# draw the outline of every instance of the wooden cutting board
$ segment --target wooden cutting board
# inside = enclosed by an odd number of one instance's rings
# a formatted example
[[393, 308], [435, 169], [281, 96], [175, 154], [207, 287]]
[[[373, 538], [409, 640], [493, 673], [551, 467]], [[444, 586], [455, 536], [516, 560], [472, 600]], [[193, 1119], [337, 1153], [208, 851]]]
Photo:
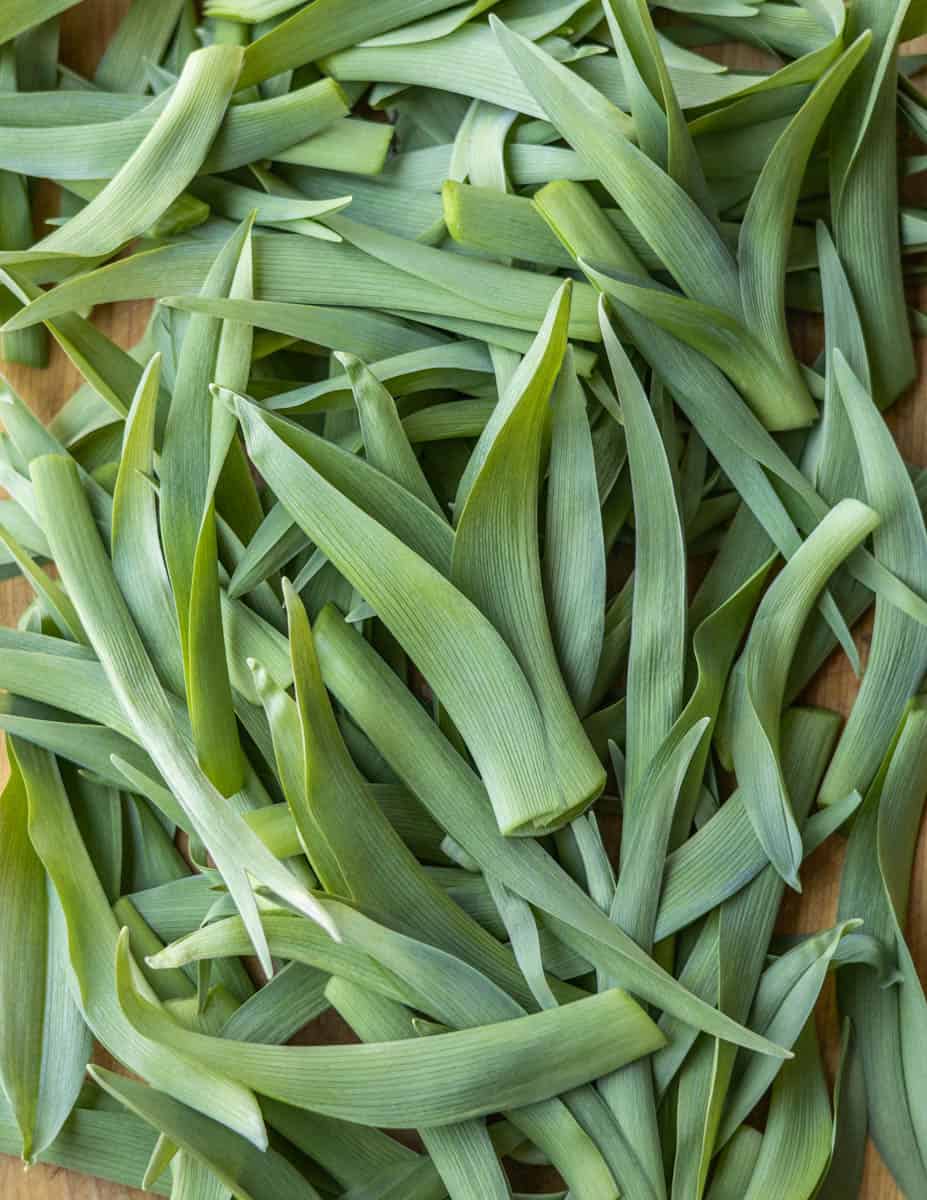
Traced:
[[[5, 1200], [128, 1200], [147, 1194], [54, 1168], [39, 1166], [24, 1172], [20, 1162], [0, 1155], [0, 1199]], [[831, 839], [802, 870], [804, 892], [801, 898], [790, 893], [782, 912], [781, 929], [793, 932], [809, 932], [831, 926], [835, 920], [842, 850], [838, 839]], [[71, 67], [85, 75], [91, 74], [106, 44], [128, 6], [130, 0], [84, 0], [61, 17], [62, 57]], [[48, 368], [42, 371], [16, 367], [3, 368], [12, 384], [43, 419], [48, 420], [79, 385], [79, 375], [55, 345]], [[927, 365], [923, 341], [918, 348], [920, 379], [910, 395], [891, 411], [888, 421], [907, 459], [919, 465], [927, 465]], [[924, 976], [927, 971], [927, 837], [922, 837], [914, 870], [909, 931], [913, 954]], [[847, 712], [857, 688], [846, 660], [840, 657], [829, 663], [807, 693], [806, 701]], [[148, 312], [147, 304], [125, 304], [96, 308], [93, 320], [109, 335], [128, 348], [143, 334]], [[862, 1200], [899, 1200], [900, 1194], [871, 1145], [867, 1158]], [[836, 1011], [832, 978], [819, 1005], [819, 1023], [831, 1070], [835, 1064]], [[28, 600], [29, 590], [20, 580], [0, 583], [0, 623], [12, 625]], [[801, 347], [813, 354], [821, 342], [819, 323], [810, 320], [796, 330]], [[739, 49], [723, 57], [730, 65], [744, 68], [757, 65], [750, 52]], [[868, 647], [868, 626], [857, 632], [863, 654]], [[143, 4], [158, 0], [136, 0]]]

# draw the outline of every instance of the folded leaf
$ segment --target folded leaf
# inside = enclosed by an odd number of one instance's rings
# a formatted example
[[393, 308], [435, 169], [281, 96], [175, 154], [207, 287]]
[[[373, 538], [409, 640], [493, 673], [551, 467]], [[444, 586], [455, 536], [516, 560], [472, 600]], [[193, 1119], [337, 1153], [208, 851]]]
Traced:
[[108, 255], [152, 225], [201, 168], [235, 88], [242, 61], [242, 51], [232, 46], [212, 46], [190, 56], [171, 99], [133, 155], [107, 185], [81, 212], [38, 244], [38, 253], [57, 251], [94, 257]]

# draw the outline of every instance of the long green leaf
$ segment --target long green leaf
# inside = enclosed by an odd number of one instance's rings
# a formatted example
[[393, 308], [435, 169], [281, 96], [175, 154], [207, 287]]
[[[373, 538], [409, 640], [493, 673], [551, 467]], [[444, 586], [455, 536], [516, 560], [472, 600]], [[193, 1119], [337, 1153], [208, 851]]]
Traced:
[[[822, 803], [832, 803], [854, 790], [864, 792], [871, 783], [890, 744], [908, 702], [927, 672], [927, 630], [896, 608], [877, 598], [870, 653], [861, 687], [822, 788]], [[910, 477], [890, 433], [872, 399], [838, 348], [834, 354], [835, 379], [852, 433], [863, 476], [866, 498], [883, 518], [872, 542], [877, 559], [923, 596], [927, 590], [927, 530]]]
[[769, 1120], [745, 1200], [757, 1200], [768, 1195], [773, 1188], [788, 1196], [812, 1196], [826, 1166], [829, 1149], [831, 1116], [827, 1087], [812, 1018], [798, 1042], [796, 1058], [783, 1069], [773, 1089]]
[[548, 768], [560, 793], [553, 805], [541, 794], [523, 796], [499, 822], [503, 833], [537, 834], [568, 822], [597, 797], [604, 784], [604, 773], [581, 727], [560, 672], [548, 624], [538, 546], [538, 503], [540, 464], [549, 397], [565, 354], [570, 295], [568, 283], [554, 299], [538, 338], [513, 375], [466, 468], [456, 503], [457, 522], [450, 577], [499, 630], [523, 670], [538, 708]]
[[171, 99], [142, 143], [108, 185], [77, 215], [38, 244], [41, 253], [56, 251], [93, 257], [107, 255], [154, 223], [200, 169], [225, 113], [241, 68], [242, 54], [238, 47], [214, 46], [190, 56]]
[[627, 117], [597, 90], [555, 61], [550, 55], [491, 17], [492, 26], [508, 58], [513, 62], [525, 85], [538, 99], [546, 115], [572, 147], [594, 168], [597, 176], [659, 256], [687, 294], [737, 317], [741, 311], [736, 266], [711, 221], [671, 177], [628, 140]]
[[[418, 1043], [388, 1042], [365, 1046], [272, 1047], [229, 1042], [179, 1028], [134, 989], [125, 957], [119, 971], [121, 1003], [132, 1024], [203, 1063], [285, 1103], [366, 1124], [389, 1128], [443, 1126], [506, 1108], [517, 1108], [555, 1095], [656, 1048], [662, 1039], [640, 1009], [629, 1009], [626, 995], [616, 990], [557, 1009], [475, 1029], [443, 1034]], [[541, 1063], [528, 1051], [540, 1037], [548, 1048]], [[426, 1073], [433, 1083], [424, 1095], [418, 1075]]]
[[[365, 237], [362, 249], [271, 231], [255, 236], [255, 293], [258, 299], [284, 302], [376, 307], [479, 321], [516, 330], [538, 330], [557, 284], [531, 272], [508, 269], [397, 239], [385, 246], [381, 239], [357, 234], [358, 227], [334, 216], [339, 234]], [[195, 242], [170, 244], [140, 253], [66, 281], [19, 311], [3, 328], [8, 331], [103, 301], [169, 296], [200, 291], [218, 252], [215, 241], [203, 239]], [[575, 286], [570, 335], [592, 341], [598, 340], [591, 290]], [[413, 274], [396, 263], [412, 266], [408, 256], [413, 252], [428, 255]], [[371, 255], [374, 249], [398, 256], [397, 263]]]
[[37, 751], [23, 746], [24, 772], [14, 750], [11, 754], [11, 773], [0, 800], [0, 884], [7, 927], [0, 964], [0, 984], [4, 1014], [0, 1044], [0, 1080], [19, 1130], [20, 1144], [15, 1150], [29, 1163], [53, 1143], [77, 1098], [90, 1052], [90, 1036], [68, 990], [68, 965], [61, 910], [55, 892], [47, 885], [45, 870], [30, 841], [28, 830], [29, 788], [35, 781], [30, 766]]
[[608, 320], [603, 305], [600, 309], [600, 321], [609, 361], [622, 404], [634, 498], [636, 536], [635, 547], [636, 564], [628, 674], [629, 716], [626, 740], [627, 775], [625, 783], [631, 823], [644, 802], [636, 793], [650, 764], [682, 708], [685, 661], [686, 601], [685, 551], [671, 473], [655, 418], [639, 381]]
[[915, 1063], [925, 1033], [925, 997], [903, 935], [916, 831], [919, 826], [927, 787], [924, 750], [927, 715], [922, 702], [917, 702], [904, 721], [895, 744], [873, 784], [853, 828], [841, 883], [839, 911], [842, 915], [852, 909], [864, 915], [867, 930], [896, 952], [902, 978], [898, 987], [882, 988], [877, 975], [865, 966], [849, 965], [838, 976], [838, 1004], [858, 1033], [871, 1133], [888, 1167], [904, 1191], [915, 1196], [927, 1177], [921, 1089]]
[[787, 369], [775, 359], [764, 342], [727, 313], [667, 291], [661, 287], [618, 279], [609, 273], [607, 280], [590, 264], [581, 261], [581, 265], [593, 282], [635, 312], [705, 355], [728, 375], [766, 427], [772, 430], [788, 429], [810, 424], [816, 412], [797, 367]]
[[897, 43], [910, 0], [885, 5], [875, 0], [863, 0], [852, 16], [858, 29], [871, 29], [873, 38], [867, 57], [843, 93], [832, 129], [830, 167], [835, 236], [860, 312], [872, 362], [874, 395], [880, 408], [892, 404], [915, 377], [915, 363], [907, 319], [899, 249], [898, 184], [895, 107]]
[[[213, 497], [234, 427], [230, 427], [225, 408], [218, 404], [213, 415], [208, 388], [220, 367], [223, 325], [217, 318], [197, 314], [191, 321], [181, 349], [171, 403], [166, 422], [160, 466], [161, 480], [160, 528], [165, 560], [171, 581], [182, 649], [187, 697], [200, 764], [214, 785], [226, 796], [240, 789], [244, 765], [236, 748], [237, 732], [229, 678], [222, 651], [222, 630], [216, 561]], [[246, 222], [222, 249], [204, 285], [205, 294], [226, 294], [242, 286], [240, 271], [250, 277], [250, 222]], [[229, 386], [239, 386], [248, 369], [250, 354], [242, 364], [226, 364]]]
[[871, 39], [863, 33], [820, 80], [814, 90], [780, 137], [767, 160], [750, 200], [741, 228], [738, 251], [744, 315], [749, 328], [761, 333], [781, 369], [791, 378], [797, 396], [806, 391], [789, 337], [785, 311], [785, 282], [789, 240], [803, 175], [815, 141], [842, 89], [869, 49]]
[[116, 583], [111, 564], [100, 541], [73, 462], [55, 455], [33, 461], [32, 471], [41, 510], [57, 564], [92, 644], [101, 656], [106, 675], [131, 728], [144, 745], [215, 860], [252, 931], [260, 957], [270, 966], [246, 869], [310, 916], [319, 912], [317, 906], [295, 879], [275, 860], [215, 790], [201, 772], [176, 722]]
[[[341, 945], [323, 937], [311, 923], [272, 916], [264, 918], [272, 951], [330, 970], [334, 976], [428, 1014], [454, 1028], [475, 1028], [524, 1016], [524, 1009], [482, 974], [442, 951], [390, 931], [358, 915], [339, 909], [336, 919], [345, 925], [346, 939]], [[614, 1195], [614, 1182], [609, 1168], [614, 1160], [613, 1148], [606, 1143], [600, 1153], [586, 1132], [601, 1115], [593, 1088], [577, 1088], [567, 1095], [568, 1106], [554, 1098], [520, 1108], [510, 1116], [527, 1137], [543, 1148], [578, 1196], [592, 1198]], [[155, 961], [157, 966], [188, 962], [213, 955], [218, 950], [229, 952], [245, 943], [241, 920], [234, 918], [199, 931], [161, 953]]]
[[[303, 9], [254, 42], [249, 48], [241, 86], [249, 85], [361, 41], [453, 7], [455, 0], [389, 0], [375, 10], [359, 10], [348, 0], [328, 0], [314, 9]], [[219, 0], [209, 0], [215, 8]]]
[[545, 589], [551, 628], [561, 670], [577, 712], [586, 713], [598, 668], [604, 630], [606, 564], [598, 490], [595, 478], [594, 445], [588, 422], [583, 392], [576, 373], [573, 351], [569, 347], [552, 400], [553, 410], [543, 566]]
[[797, 871], [802, 857], [801, 843], [781, 769], [779, 748], [781, 711], [789, 667], [802, 628], [816, 598], [835, 568], [878, 526], [879, 514], [856, 501], [846, 500], [837, 505], [790, 560], [763, 598], [738, 668], [738, 678], [730, 700], [735, 730], [733, 746], [735, 766], [749, 816], [759, 839], [774, 866], [790, 886], [800, 890]]
[[[0, 163], [27, 174], [60, 179], [92, 180], [113, 179], [137, 150], [171, 98], [167, 92], [134, 115], [111, 121], [77, 125], [66, 122], [53, 126], [33, 126], [26, 120], [22, 127], [6, 126], [0, 132]], [[312, 137], [344, 116], [348, 109], [343, 91], [334, 80], [325, 79], [276, 98], [231, 106], [198, 169], [205, 174], [217, 174], [250, 164], [264, 154], [275, 155]], [[39, 255], [34, 251], [4, 253], [3, 262], [34, 262]], [[240, 60], [240, 49], [226, 46], [227, 50]]]
[[154, 356], [141, 377], [126, 420], [122, 452], [113, 497], [112, 522], [112, 557], [114, 573], [147, 649], [166, 683], [180, 693], [183, 686], [183, 666], [176, 612], [163, 556], [158, 526], [156, 498], [151, 482], [154, 472], [154, 439], [160, 380], [160, 358]]
[[[370, 603], [418, 663], [479, 762], [502, 829], [515, 830], [527, 820], [523, 807], [528, 802], [536, 815], [564, 814], [590, 800], [589, 791], [564, 797], [546, 769], [550, 760], [544, 723], [534, 695], [511, 650], [476, 607], [431, 566], [339, 492], [288, 447], [256, 407], [240, 399], [238, 409], [251, 456], [301, 527]], [[476, 691], [490, 701], [473, 710], [465, 699]], [[417, 601], [412, 609], [405, 598], [414, 590]], [[502, 707], [493, 715], [493, 696]]]
[[[203, 1098], [203, 1076], [194, 1085], [191, 1060], [137, 1034], [122, 1015], [116, 999], [115, 978], [116, 948], [119, 930], [108, 901], [83, 844], [54, 762], [36, 751], [34, 780], [29, 794], [29, 837], [55, 888], [67, 927], [68, 951], [77, 986], [76, 995], [83, 1016], [96, 1038], [126, 1066], [193, 1106], [204, 1107], [258, 1145], [266, 1145], [266, 1135], [257, 1105], [249, 1092], [212, 1072], [208, 1074], [208, 1101]], [[138, 986], [156, 1003], [146, 981], [140, 976]]]

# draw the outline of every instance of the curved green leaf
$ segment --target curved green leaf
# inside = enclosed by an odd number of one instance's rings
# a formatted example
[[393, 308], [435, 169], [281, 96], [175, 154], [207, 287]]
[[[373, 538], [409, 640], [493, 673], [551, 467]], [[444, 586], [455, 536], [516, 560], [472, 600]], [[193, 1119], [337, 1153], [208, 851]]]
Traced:
[[456, 505], [457, 521], [450, 577], [499, 630], [521, 667], [537, 703], [547, 768], [556, 784], [558, 798], [524, 792], [499, 820], [503, 833], [537, 834], [566, 823], [596, 799], [604, 784], [604, 774], [577, 717], [559, 669], [548, 624], [538, 546], [538, 503], [541, 458], [549, 398], [565, 354], [570, 295], [568, 283], [555, 299], [536, 341], [517, 369], [481, 437], [464, 474]]
[[797, 872], [802, 858], [801, 841], [782, 774], [779, 749], [781, 712], [789, 667], [803, 626], [816, 599], [831, 574], [878, 525], [879, 515], [855, 500], [844, 500], [829, 513], [787, 564], [763, 598], [738, 667], [738, 679], [730, 699], [732, 707], [734, 764], [748, 813], [758, 837], [775, 868], [794, 889], [800, 890]]
[[[822, 788], [821, 802], [827, 804], [841, 799], [853, 790], [867, 790], [892, 740], [906, 706], [927, 672], [927, 629], [878, 596], [876, 603], [871, 649], [861, 686]], [[888, 429], [871, 398], [839, 349], [834, 352], [833, 369], [863, 475], [866, 498], [883, 518], [873, 540], [873, 550], [878, 560], [921, 595], [927, 595], [927, 538], [922, 511], [907, 468]]]
[[745, 320], [749, 328], [761, 337], [796, 396], [806, 395], [804, 410], [809, 420], [814, 417], [791, 343], [785, 314], [785, 280], [790, 238], [802, 179], [815, 142], [843, 87], [868, 50], [872, 39], [863, 33], [824, 75], [777, 142], [765, 164], [753, 193], [741, 226], [738, 255]]

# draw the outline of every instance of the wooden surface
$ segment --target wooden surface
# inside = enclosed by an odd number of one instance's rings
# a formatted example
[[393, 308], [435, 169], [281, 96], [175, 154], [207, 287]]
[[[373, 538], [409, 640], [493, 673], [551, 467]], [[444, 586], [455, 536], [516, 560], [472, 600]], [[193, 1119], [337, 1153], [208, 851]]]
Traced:
[[[20, 1163], [0, 1155], [0, 1199], [5, 1200], [128, 1200], [145, 1194], [50, 1167], [36, 1167], [24, 1173]], [[788, 894], [779, 928], [794, 932], [810, 932], [831, 926], [835, 920], [843, 846], [840, 838], [833, 838], [802, 868], [803, 895]], [[62, 17], [62, 56], [69, 65], [84, 74], [91, 74], [104, 45], [128, 6], [128, 0], [85, 0]], [[49, 365], [44, 371], [15, 367], [3, 368], [12, 384], [42, 418], [48, 420], [80, 383], [78, 374], [55, 345]], [[892, 410], [887, 419], [908, 460], [927, 467], [927, 352], [923, 341], [918, 346], [920, 380], [910, 395]], [[912, 952], [924, 978], [927, 967], [927, 837], [922, 836], [914, 869], [909, 929]], [[841, 655], [828, 665], [806, 695], [808, 702], [847, 712], [856, 689], [848, 663]], [[106, 333], [127, 347], [139, 339], [145, 326], [149, 306], [142, 303], [98, 307], [93, 319]], [[901, 1196], [873, 1148], [869, 1146], [862, 1200], [897, 1200]], [[837, 1021], [832, 977], [828, 982], [819, 1009], [819, 1023], [833, 1072]], [[27, 601], [30, 590], [19, 580], [0, 584], [0, 623], [12, 625]], [[820, 330], [813, 321], [796, 331], [799, 349], [812, 357], [820, 344]], [[738, 50], [730, 65], [751, 66], [749, 54]], [[868, 644], [868, 626], [864, 624], [857, 634], [864, 655]]]

